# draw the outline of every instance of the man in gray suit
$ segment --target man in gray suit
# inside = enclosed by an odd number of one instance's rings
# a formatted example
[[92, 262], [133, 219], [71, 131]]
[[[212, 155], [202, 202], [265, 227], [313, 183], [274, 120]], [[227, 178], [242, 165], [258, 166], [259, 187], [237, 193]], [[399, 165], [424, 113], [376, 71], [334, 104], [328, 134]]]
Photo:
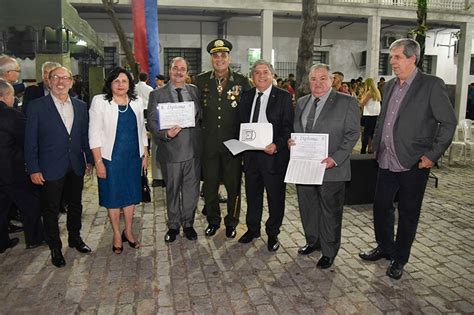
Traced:
[[[415, 238], [421, 207], [430, 169], [448, 147], [451, 142], [456, 126], [456, 118], [444, 83], [440, 78], [423, 73], [416, 68], [420, 55], [420, 45], [412, 39], [400, 39], [391, 44], [390, 51], [390, 62], [396, 77], [385, 84], [383, 93], [384, 99], [374, 135], [373, 144], [379, 166], [373, 209], [375, 234], [378, 246], [374, 249], [358, 254], [363, 260], [374, 261], [384, 258], [392, 260], [386, 273], [390, 278], [400, 279], [403, 273], [403, 269], [409, 258], [411, 246]], [[396, 239], [394, 241], [394, 200], [397, 193], [399, 197], [398, 208], [399, 215]]]
[[[170, 67], [170, 81], [162, 87], [150, 93], [148, 108], [148, 126], [157, 144], [156, 158], [160, 164], [166, 186], [168, 225], [169, 230], [165, 236], [165, 242], [174, 242], [182, 226], [186, 238], [190, 240], [197, 240], [197, 234], [193, 227], [195, 212], [199, 197], [199, 186], [201, 167], [201, 131], [200, 127], [201, 113], [199, 92], [196, 86], [185, 83], [188, 71], [187, 61], [179, 56], [172, 60]], [[158, 121], [157, 104], [162, 103], [184, 102], [194, 102], [195, 120], [195, 127], [189, 128], [183, 128], [176, 126], [169, 129], [160, 130]]]
[[[329, 134], [328, 156], [320, 163], [326, 163], [326, 169], [322, 185], [297, 185], [297, 191], [300, 213], [307, 244], [298, 250], [299, 255], [307, 255], [316, 250], [322, 249], [322, 255], [317, 264], [317, 268], [326, 269], [332, 265], [339, 249], [341, 240], [341, 233], [342, 217], [345, 189], [345, 182], [350, 180], [351, 176], [350, 167], [350, 156], [359, 136], [359, 110], [355, 98], [332, 90], [333, 76], [328, 65], [318, 64], [311, 67], [309, 74], [309, 79], [311, 90], [311, 94], [298, 99], [295, 112], [294, 129], [295, 133], [320, 133]], [[298, 145], [291, 138], [288, 145]]]

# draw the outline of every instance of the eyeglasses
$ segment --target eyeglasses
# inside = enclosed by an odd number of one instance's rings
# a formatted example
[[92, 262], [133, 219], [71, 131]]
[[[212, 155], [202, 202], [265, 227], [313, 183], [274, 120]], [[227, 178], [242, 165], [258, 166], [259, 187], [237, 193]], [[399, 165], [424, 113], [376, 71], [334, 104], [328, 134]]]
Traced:
[[55, 81], [71, 81], [72, 79], [71, 77], [67, 76], [63, 76], [53, 75], [51, 78]]

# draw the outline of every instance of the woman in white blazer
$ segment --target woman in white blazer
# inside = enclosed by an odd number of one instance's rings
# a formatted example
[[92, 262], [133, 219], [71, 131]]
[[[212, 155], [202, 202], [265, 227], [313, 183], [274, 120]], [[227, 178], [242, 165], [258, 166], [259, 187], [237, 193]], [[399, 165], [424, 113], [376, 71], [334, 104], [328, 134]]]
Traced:
[[[130, 73], [125, 69], [118, 67], [111, 71], [106, 80], [104, 88], [104, 94], [97, 95], [93, 98], [90, 109], [89, 140], [90, 147], [94, 158], [99, 187], [99, 204], [108, 209], [108, 213], [114, 233], [112, 251], [119, 255], [123, 250], [123, 242], [127, 242], [133, 248], [139, 248], [139, 243], [132, 233], [132, 221], [135, 209], [135, 205], [141, 202], [141, 170], [147, 168], [147, 147], [148, 143], [143, 114], [141, 99], [137, 98], [134, 85]], [[125, 229], [120, 234], [120, 218], [121, 208], [123, 210], [125, 225]]]

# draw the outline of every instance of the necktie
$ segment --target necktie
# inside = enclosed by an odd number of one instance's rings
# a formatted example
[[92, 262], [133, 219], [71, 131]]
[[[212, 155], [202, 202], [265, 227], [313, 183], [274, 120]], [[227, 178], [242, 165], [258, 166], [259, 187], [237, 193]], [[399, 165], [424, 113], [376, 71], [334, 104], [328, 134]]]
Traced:
[[306, 133], [310, 133], [312, 129], [314, 124], [314, 120], [317, 107], [317, 105], [320, 99], [319, 98], [315, 98], [307, 118], [307, 122], [306, 124], [305, 131]]
[[263, 94], [262, 92], [258, 92], [258, 96], [256, 100], [255, 106], [252, 119], [252, 123], [254, 123], [258, 122], [260, 108], [261, 102], [261, 97]]
[[178, 88], [174, 89], [176, 90], [178, 97], [178, 102], [183, 102], [183, 97], [181, 93], [182, 88]]

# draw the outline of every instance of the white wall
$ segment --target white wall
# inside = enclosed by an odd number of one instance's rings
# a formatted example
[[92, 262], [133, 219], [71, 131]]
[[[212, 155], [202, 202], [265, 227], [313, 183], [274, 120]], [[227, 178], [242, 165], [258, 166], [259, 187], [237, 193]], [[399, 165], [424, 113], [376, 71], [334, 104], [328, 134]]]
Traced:
[[[320, 49], [329, 51], [329, 62], [333, 70], [344, 72], [346, 80], [360, 76], [365, 77], [365, 68], [359, 68], [354, 61], [352, 55], [356, 55], [367, 49], [367, 25], [362, 23], [349, 24], [335, 21], [323, 28], [322, 45], [332, 44], [334, 46]], [[210, 69], [210, 60], [206, 50], [207, 43], [217, 37], [217, 22], [211, 22], [189, 21], [184, 18], [172, 21], [163, 19], [159, 21], [160, 39], [161, 47], [202, 48], [202, 70]], [[241, 69], [244, 74], [248, 72], [248, 65], [247, 58], [248, 48], [260, 48], [261, 40], [260, 41], [261, 25], [258, 19], [252, 18], [232, 18], [227, 23], [227, 39], [233, 43], [234, 48], [231, 54], [232, 62], [241, 64]], [[296, 62], [299, 36], [300, 32], [300, 22], [295, 20], [275, 19], [273, 44], [276, 62]], [[436, 74], [445, 80], [446, 84], [456, 84], [457, 59], [451, 47], [448, 59], [448, 47], [438, 47], [437, 44], [449, 44], [449, 35], [456, 30], [443, 30], [436, 35], [436, 42], [434, 46], [435, 35], [434, 31], [429, 31], [426, 46], [426, 55], [437, 55]], [[105, 46], [112, 46], [119, 47], [118, 38], [109, 20], [93, 14], [83, 16], [99, 34], [105, 42]], [[124, 18], [120, 19], [130, 41], [133, 42], [132, 25], [130, 18]], [[405, 36], [407, 28], [399, 27], [390, 27], [382, 30], [381, 35], [389, 31], [401, 36]], [[30, 61], [21, 61], [23, 71], [22, 78], [26, 78], [30, 72]], [[318, 27], [315, 44], [319, 44], [320, 40]], [[160, 53], [162, 70], [163, 68], [163, 48]], [[474, 76], [470, 76], [470, 82], [474, 82]]]

